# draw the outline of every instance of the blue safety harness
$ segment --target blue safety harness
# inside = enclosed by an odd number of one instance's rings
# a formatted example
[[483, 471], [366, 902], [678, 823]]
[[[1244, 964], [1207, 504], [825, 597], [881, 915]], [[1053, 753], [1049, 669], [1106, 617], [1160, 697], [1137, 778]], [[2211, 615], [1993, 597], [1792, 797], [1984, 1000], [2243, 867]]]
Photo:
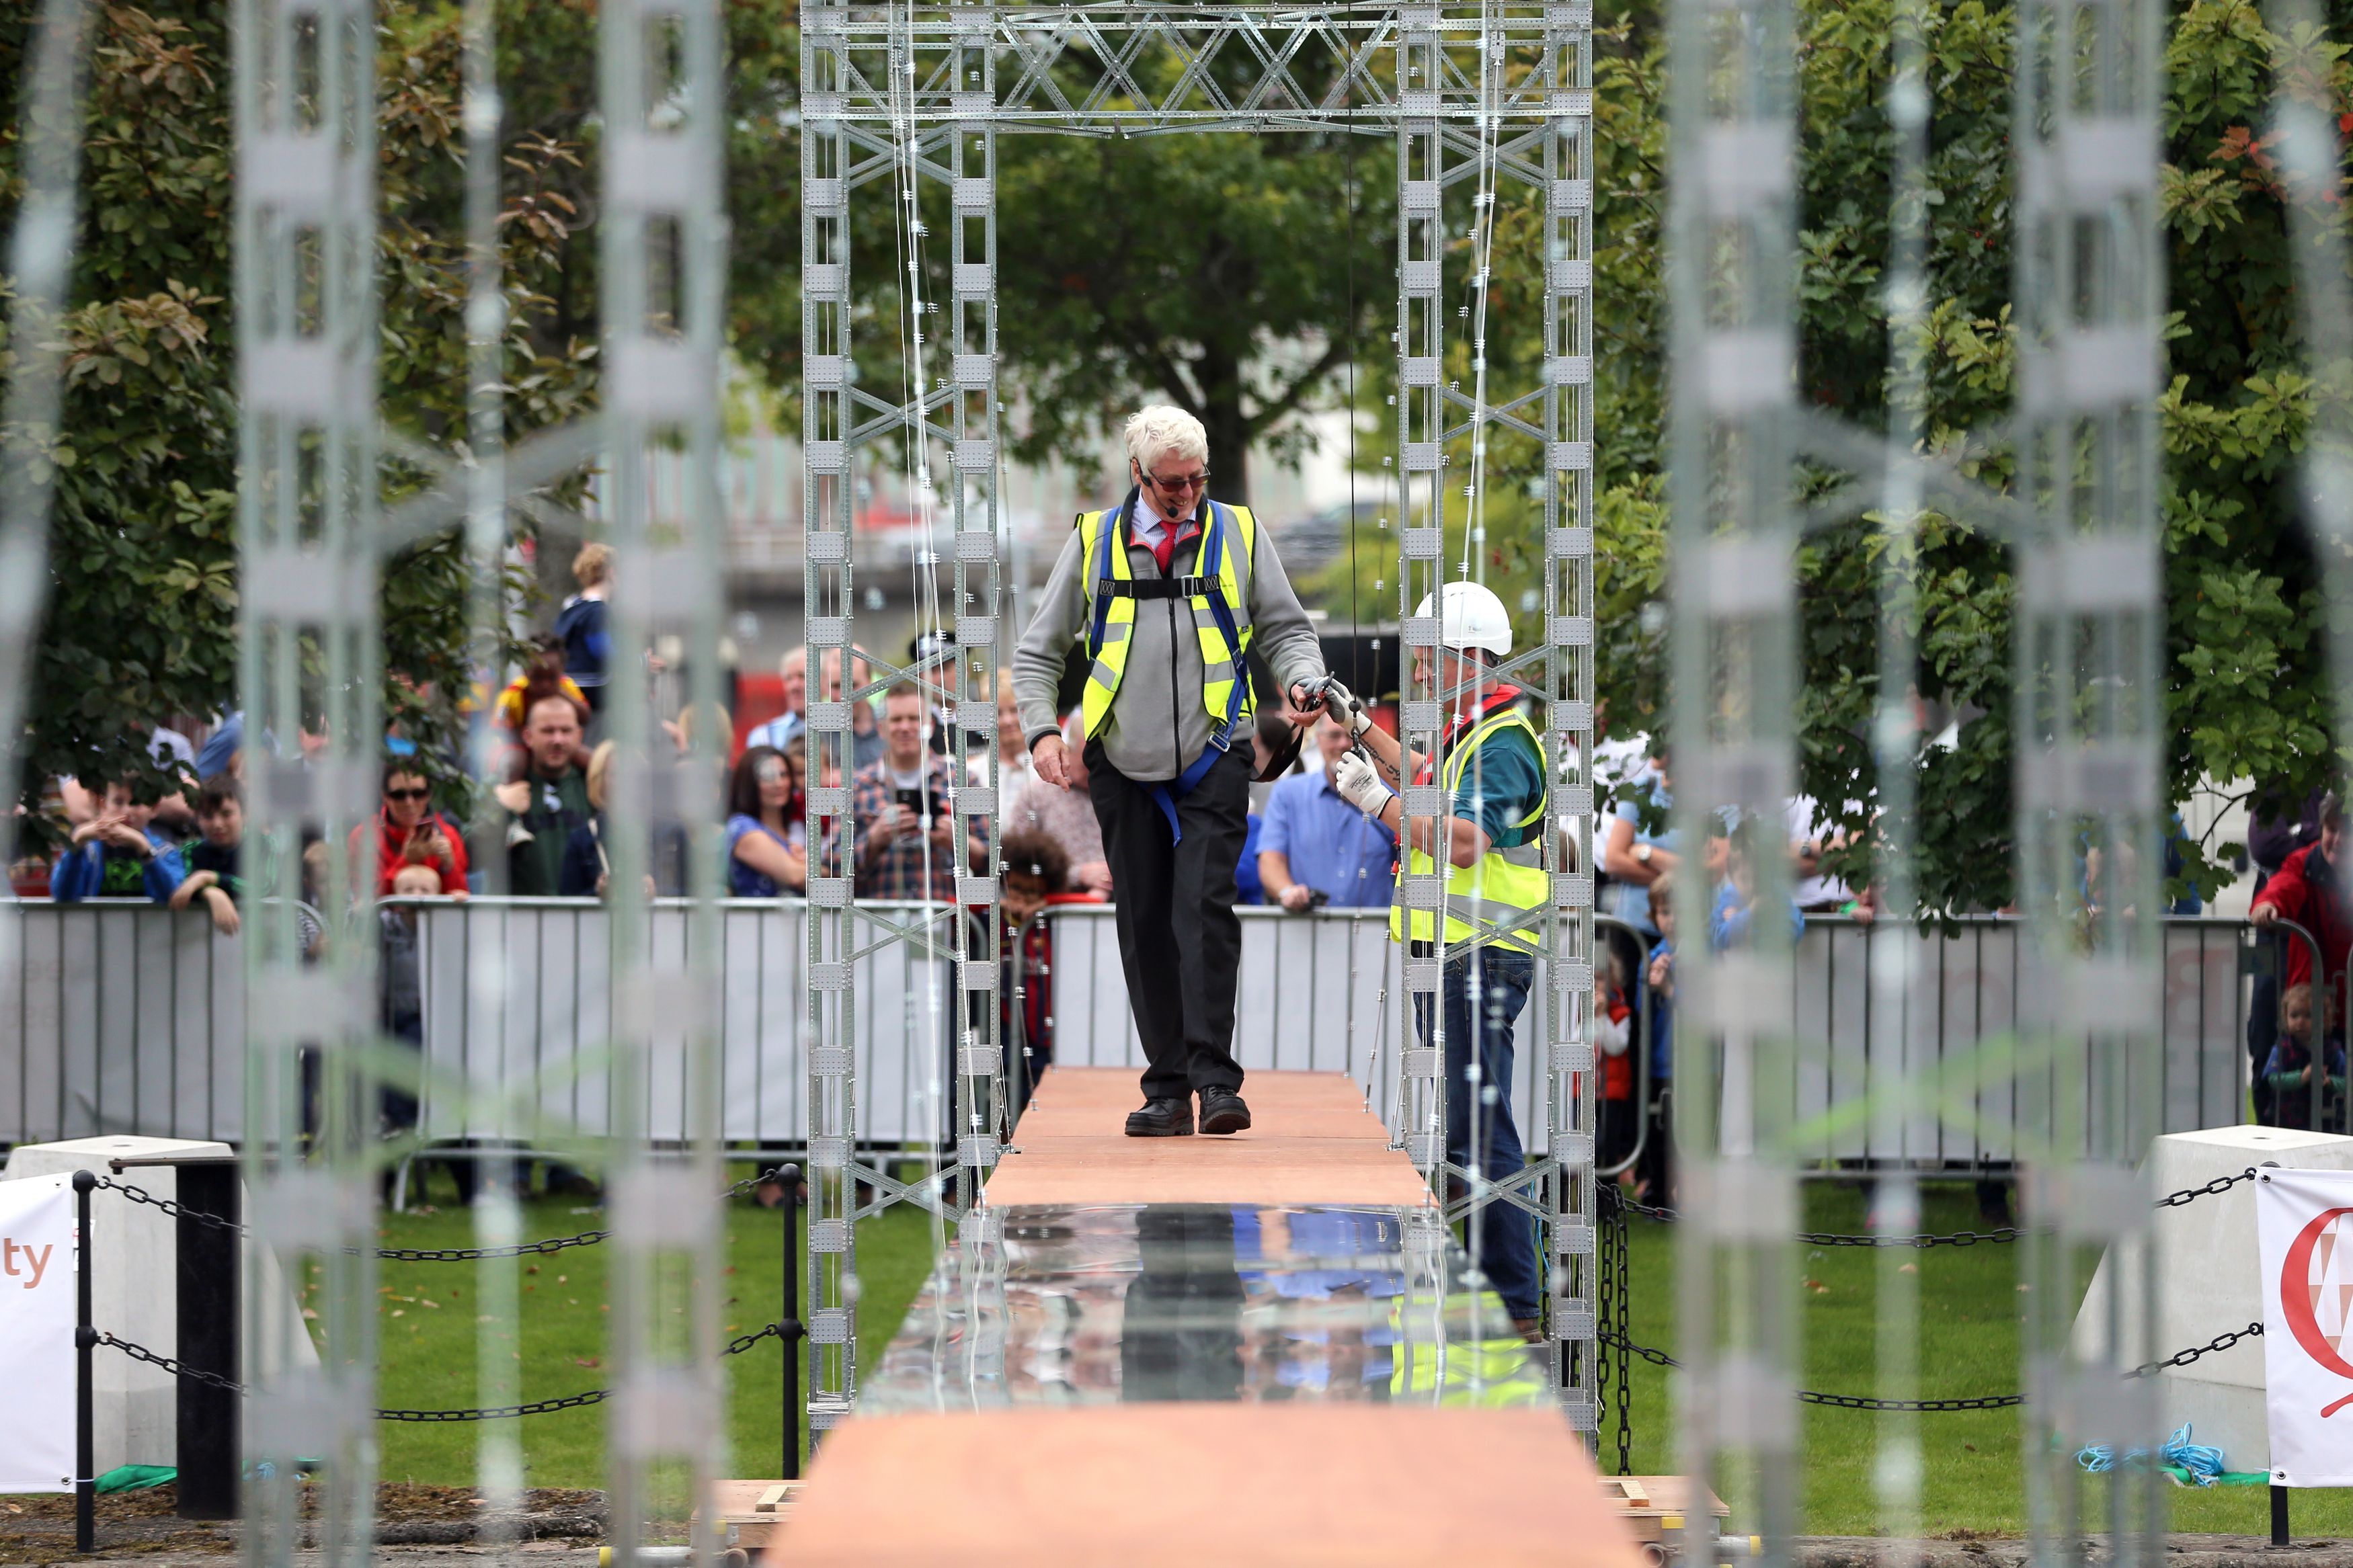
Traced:
[[1195, 563], [1209, 563], [1210, 574], [1144, 581], [1113, 577], [1112, 548], [1125, 548], [1128, 520], [1139, 493], [1134, 488], [1099, 528], [1095, 602], [1087, 647], [1090, 666], [1101, 656], [1111, 599], [1116, 595], [1140, 600], [1204, 597], [1236, 665], [1226, 715], [1216, 724], [1205, 751], [1171, 783], [1154, 782], [1145, 785], [1172, 828], [1172, 842], [1182, 843], [1176, 803], [1188, 795], [1229, 751], [1250, 679], [1233, 615], [1216, 568], [1221, 562], [1225, 510], [1204, 497], [1209, 518]]

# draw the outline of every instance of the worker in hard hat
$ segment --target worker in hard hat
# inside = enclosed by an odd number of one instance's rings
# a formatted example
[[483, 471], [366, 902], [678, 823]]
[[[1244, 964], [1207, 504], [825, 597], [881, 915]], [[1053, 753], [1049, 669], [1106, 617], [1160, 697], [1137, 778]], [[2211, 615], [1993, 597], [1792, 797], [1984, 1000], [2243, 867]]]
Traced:
[[[1132, 488], [1115, 507], [1082, 514], [1063, 546], [1010, 665], [1037, 787], [1072, 787], [1054, 702], [1072, 644], [1082, 644], [1092, 667], [1082, 696], [1085, 778], [1115, 889], [1116, 927], [1134, 1022], [1148, 1061], [1141, 1083], [1145, 1102], [1125, 1121], [1128, 1136], [1178, 1136], [1199, 1131], [1231, 1134], [1251, 1125], [1232, 1047], [1240, 947], [1235, 873], [1244, 847], [1254, 761], [1248, 652], [1258, 651], [1287, 693], [1324, 677], [1320, 645], [1264, 531], [1248, 508], [1208, 500], [1208, 436], [1199, 420], [1174, 406], [1140, 410], [1124, 426]], [[1323, 708], [1289, 700], [1283, 714], [1296, 731], [1314, 724]]]
[[[1550, 885], [1541, 853], [1547, 786], [1540, 737], [1519, 710], [1520, 689], [1493, 676], [1493, 668], [1513, 647], [1509, 617], [1499, 597], [1482, 584], [1455, 581], [1423, 601], [1416, 615], [1439, 620], [1439, 648], [1415, 647], [1413, 679], [1418, 689], [1435, 684], [1446, 721], [1435, 756], [1406, 755], [1397, 739], [1375, 728], [1345, 689], [1327, 689], [1327, 705], [1359, 743], [1336, 764], [1333, 782], [1342, 797], [1398, 835], [1403, 863], [1389, 928], [1415, 956], [1435, 957], [1441, 936], [1445, 960], [1440, 979], [1448, 1162], [1469, 1172], [1475, 1141], [1486, 1179], [1501, 1184], [1521, 1176], [1525, 1161], [1511, 1107], [1514, 1025], [1528, 998]], [[1523, 1337], [1537, 1340], [1539, 1273], [1532, 1220], [1526, 1211], [1499, 1197], [1482, 1211], [1478, 1261]], [[1397, 791], [1409, 772], [1413, 783], [1444, 790], [1447, 816], [1416, 820], [1409, 839]], [[1408, 878], [1435, 874], [1434, 844], [1445, 857], [1442, 933], [1433, 910], [1406, 908]], [[1434, 1022], [1417, 995], [1417, 1027], [1429, 1043]]]

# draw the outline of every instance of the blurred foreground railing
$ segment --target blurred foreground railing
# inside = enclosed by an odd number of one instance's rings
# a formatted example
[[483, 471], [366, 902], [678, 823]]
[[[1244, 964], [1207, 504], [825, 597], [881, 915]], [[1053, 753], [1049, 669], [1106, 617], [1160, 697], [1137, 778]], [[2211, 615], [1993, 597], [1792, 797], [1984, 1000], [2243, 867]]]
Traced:
[[[0, 903], [0, 1141], [24, 1143], [113, 1131], [235, 1142], [241, 1138], [243, 1007], [237, 940], [216, 936], [205, 918], [134, 903], [51, 904]], [[1807, 1049], [1794, 1087], [1808, 1162], [1825, 1168], [2000, 1169], [2039, 1136], [2052, 1070], [2030, 1041], [2048, 986], [2020, 924], [1985, 918], [1928, 940], [1921, 983], [1898, 1020], [1876, 1016], [1866, 968], [1871, 943], [1918, 939], [1841, 920], [1811, 921], [1798, 950], [1790, 1018]], [[424, 1077], [417, 1131], [427, 1140], [524, 1141], [604, 1133], [608, 1093], [601, 1052], [613, 1005], [607, 911], [585, 900], [476, 900], [417, 906]], [[1243, 915], [1237, 1050], [1246, 1068], [1346, 1072], [1387, 1117], [1395, 1093], [1393, 1016], [1402, 991], [1383, 910], [1284, 913], [1254, 908]], [[765, 1150], [796, 1150], [805, 1136], [803, 912], [794, 902], [724, 904], [717, 1010], [724, 1087], [723, 1139]], [[877, 942], [854, 971], [860, 1142], [872, 1151], [921, 1147], [942, 1130], [953, 984], [922, 943], [880, 942], [892, 926], [956, 918], [939, 906], [858, 905]], [[2253, 937], [2242, 921], [2168, 921], [2165, 953], [2163, 1124], [2150, 1134], [2244, 1121], [2249, 1068], [2244, 1026]], [[1050, 910], [1053, 1058], [1069, 1065], [1142, 1067], [1108, 906], [1070, 905]], [[648, 1069], [654, 1139], [684, 1137], [682, 1020], [657, 1018]], [[1906, 1073], [1944, 1086], [1894, 1132], [1840, 1110]], [[1546, 1068], [1525, 1026], [1513, 1089], [1522, 1128], [1536, 1140], [1535, 1092]], [[683, 949], [685, 909], [658, 903], [649, 939], [659, 953]]]

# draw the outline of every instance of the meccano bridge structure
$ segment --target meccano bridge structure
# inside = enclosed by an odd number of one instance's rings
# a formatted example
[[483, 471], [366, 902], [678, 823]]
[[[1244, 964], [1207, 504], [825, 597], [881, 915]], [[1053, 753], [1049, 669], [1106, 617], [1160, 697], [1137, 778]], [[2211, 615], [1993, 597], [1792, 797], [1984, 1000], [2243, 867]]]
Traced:
[[[1592, 963], [1592, 15], [1586, 5], [808, 5], [803, 7], [803, 206], [811, 816], [846, 813], [849, 702], [901, 678], [922, 680], [945, 710], [961, 780], [947, 805], [961, 825], [994, 827], [997, 652], [1012, 630], [995, 480], [1002, 462], [994, 202], [999, 139], [1028, 132], [1096, 136], [1299, 132], [1393, 142], [1399, 185], [1394, 472], [1400, 630], [1409, 655], [1439, 629], [1413, 613], [1442, 577], [1478, 574], [1488, 442], [1504, 431], [1542, 451], [1541, 637], [1511, 671], [1535, 695], [1552, 780], [1546, 986], [1538, 1002], [1550, 1152], [1518, 1183], [1493, 1187], [1446, 1163], [1442, 1057], [1409, 1026], [1442, 952], [1407, 968], [1396, 1131], [1431, 1180], [1462, 1185], [1455, 1217], [1494, 1202], [1546, 1223], [1553, 1393], [1581, 1428], [1594, 1426], [1594, 1062], [1584, 1013]], [[2019, 9], [2016, 494], [1985, 494], [1895, 438], [1846, 430], [1797, 398], [1794, 0], [1672, 0], [1675, 808], [1688, 842], [1729, 813], [1773, 822], [1794, 788], [1795, 551], [1807, 521], [1875, 502], [1899, 535], [1925, 507], [2002, 531], [2016, 553], [2020, 883], [2052, 973], [2052, 1016], [2021, 1029], [2021, 1052], [2081, 1100], [2053, 1106], [2030, 1185], [2031, 1500], [2042, 1563], [2074, 1560], [2091, 1521], [2080, 1519], [2073, 1449], [2150, 1446], [2146, 1392], [2116, 1375], [2158, 1351], [2126, 1309], [2080, 1355], [2059, 1312], [2085, 1256], [2120, 1248], [2113, 1300], [2147, 1302], [2155, 1267], [2136, 1160], [2153, 1121], [2161, 587], [2154, 402], [2160, 385], [2159, 13], [2153, 0], [2031, 1]], [[369, 1237], [379, 1154], [372, 948], [306, 952], [292, 910], [305, 833], [338, 846], [372, 808], [380, 561], [418, 531], [463, 521], [484, 568], [552, 478], [600, 460], [628, 564], [613, 609], [619, 662], [675, 636], [696, 675], [695, 701], [715, 698], [723, 106], [716, 0], [609, 0], [602, 8], [604, 408], [596, 420], [504, 449], [495, 350], [501, 324], [496, 266], [477, 267], [468, 460], [389, 516], [377, 503], [373, 11], [368, 0], [238, 0], [237, 323], [243, 414], [244, 700], [249, 832], [274, 851], [274, 915], [252, 922], [247, 1171], [255, 1244], [317, 1267], [326, 1351], [315, 1369], [248, 1336], [250, 1561], [286, 1563], [296, 1545], [296, 1459], [322, 1459], [329, 1562], [368, 1558], [375, 1367]], [[681, 950], [645, 941], [643, 872], [656, 821], [683, 823], [693, 849], [695, 910], [707, 914], [719, 737], [701, 725], [682, 766], [655, 770], [638, 683], [617, 682], [614, 732], [617, 1007], [601, 1072], [619, 1114], [605, 1158], [615, 1239], [612, 1535], [631, 1544], [657, 1512], [681, 1521], [712, 1472], [719, 1086], [712, 1069], [708, 921]], [[807, 1067], [811, 1108], [808, 1324], [812, 1425], [822, 1430], [851, 1407], [857, 1383], [855, 1221], [907, 1200], [965, 1215], [1008, 1138], [996, 993], [994, 877], [935, 890], [979, 919], [861, 910], [845, 844], [821, 834], [811, 863]], [[1787, 933], [1682, 946], [1683, 1468], [1755, 1501], [1767, 1557], [1785, 1563], [1798, 1488], [1792, 1132], [1783, 1088], [1809, 1048], [1766, 1021], [1789, 1017]], [[71, 274], [82, 0], [44, 0], [10, 268], [16, 305], [0, 520], [0, 776], [10, 775], [49, 506], [59, 361], [49, 334]], [[934, 1040], [945, 1158], [912, 1184], [860, 1159], [849, 965], [879, 942], [908, 942], [936, 961], [908, 1026]], [[943, 651], [901, 668], [846, 657], [858, 645], [850, 548], [852, 456], [888, 443], [919, 480], [940, 531], [918, 586]], [[1500, 268], [1540, 271], [1545, 353], [1534, 385], [1491, 379], [1483, 330]], [[855, 336], [850, 213], [891, 202], [902, 322], [890, 341]], [[2353, 350], [2340, 256], [2302, 280], [2315, 342], [2338, 362]], [[693, 453], [702, 479], [675, 513], [653, 514], [631, 476], [657, 445]], [[2154, 1472], [2127, 1473], [2106, 1493], [2125, 1562], [2149, 1562]], [[643, 1131], [650, 1061], [685, 1102], [687, 1159], [656, 1160]], [[2094, 942], [2071, 921], [2073, 852], [2094, 845], [2116, 879]], [[1497, 254], [1494, 195], [1505, 180], [1535, 193], [1538, 251]], [[1918, 48], [1898, 51], [1899, 174], [1917, 176]], [[501, 110], [486, 70], [470, 77], [469, 145], [495, 162]], [[1802, 511], [1791, 499], [1798, 461], [1843, 468], [1863, 483]], [[1442, 696], [1426, 679], [1403, 693], [1402, 730], [1427, 751], [1442, 725]], [[1951, 1085], [1902, 1073], [1874, 1089], [1873, 1112], [1922, 1109]], [[1917, 1504], [1899, 1428], [1879, 1479], [1892, 1517]], [[2335, 155], [2326, 129], [2291, 119], [2290, 155], [2319, 170]], [[927, 300], [931, 214], [947, 214], [946, 299]], [[2315, 485], [2316, 523], [2341, 539], [2352, 485]], [[307, 728], [327, 738], [307, 767], [259, 738]], [[1917, 753], [1894, 705], [1874, 737], [1883, 757]], [[471, 205], [477, 258], [495, 256], [494, 198]], [[2318, 472], [2340, 473], [2348, 432], [2325, 429]], [[1905, 270], [1890, 314], [1919, 310], [1925, 280]], [[486, 942], [476, 972], [501, 985], [507, 955]], [[305, 1125], [305, 1058], [318, 1062], [317, 1125]], [[1408, 879], [1409, 908], [1439, 908], [1443, 889]], [[490, 6], [470, 10], [478, 59], [489, 59]], [[1895, 1323], [1883, 1355], [1901, 1371], [1913, 1325]], [[1899, 955], [1874, 983], [1900, 996], [1911, 973]], [[1682, 906], [1696, 916], [1706, 893], [1688, 861]], [[1755, 869], [1768, 901], [1783, 875], [1773, 856]], [[329, 856], [326, 898], [341, 905], [345, 870]], [[1409, 787], [1409, 822], [1444, 803]]]
[[[807, 645], [812, 672], [856, 641], [850, 545], [854, 452], [877, 441], [897, 443], [920, 493], [945, 490], [941, 563], [953, 569], [953, 599], [936, 624], [954, 642], [941, 667], [913, 670], [952, 716], [950, 762], [990, 782], [961, 789], [951, 805], [958, 823], [987, 824], [997, 804], [995, 682], [1005, 584], [996, 488], [1001, 432], [997, 332], [996, 169], [999, 137], [1027, 132], [1096, 136], [1301, 132], [1394, 139], [1398, 184], [1397, 580], [1406, 655], [1437, 648], [1438, 622], [1413, 613], [1443, 577], [1451, 542], [1472, 562], [1488, 437], [1507, 428], [1539, 443], [1545, 457], [1544, 641], [1506, 668], [1538, 697], [1559, 831], [1546, 835], [1555, 897], [1544, 924], [1552, 988], [1544, 998], [1551, 1153], [1507, 1187], [1447, 1165], [1440, 1052], [1412, 1037], [1417, 999], [1435, 1005], [1444, 953], [1409, 963], [1396, 1014], [1403, 1064], [1402, 1137], [1418, 1165], [1467, 1187], [1456, 1213], [1509, 1202], [1545, 1222], [1553, 1268], [1547, 1320], [1563, 1405], [1580, 1430], [1594, 1428], [1594, 1060], [1585, 1019], [1591, 967], [1591, 9], [1580, 3], [1539, 5], [805, 5], [801, 37]], [[820, 1429], [844, 1415], [857, 1394], [852, 1305], [858, 1186], [962, 1213], [1006, 1137], [992, 879], [958, 882], [956, 901], [990, 918], [957, 925], [948, 945], [959, 1005], [929, 1005], [931, 1018], [955, 1017], [954, 1164], [919, 1193], [858, 1163], [844, 957], [857, 949], [854, 886], [846, 865], [812, 876], [809, 1020], [811, 1422]], [[1546, 341], [1540, 379], [1504, 396], [1490, 390], [1483, 338], [1449, 337], [1449, 316], [1483, 318], [1497, 180], [1531, 186], [1546, 212], [1543, 255], [1512, 258], [1541, 273]], [[851, 205], [866, 190], [896, 207], [906, 301], [894, 341], [863, 344], [852, 335]], [[809, 706], [813, 774], [847, 767], [849, 711], [828, 695]], [[944, 331], [923, 291], [929, 189], [944, 189], [948, 224]], [[1405, 692], [1401, 729], [1409, 744], [1430, 752], [1444, 724], [1439, 690], [1430, 683]], [[858, 374], [860, 349], [889, 349], [906, 368], [892, 397]], [[1444, 816], [1435, 784], [1404, 791], [1407, 828]], [[1407, 876], [1399, 897], [1415, 909], [1442, 908], [1443, 879]]]

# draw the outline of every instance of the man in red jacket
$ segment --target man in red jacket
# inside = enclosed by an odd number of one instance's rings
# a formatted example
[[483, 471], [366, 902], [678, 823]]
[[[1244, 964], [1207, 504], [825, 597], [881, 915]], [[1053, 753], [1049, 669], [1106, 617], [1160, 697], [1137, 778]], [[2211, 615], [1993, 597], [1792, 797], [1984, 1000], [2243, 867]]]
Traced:
[[[2319, 810], [2320, 830], [2317, 841], [2290, 855], [2252, 904], [2248, 920], [2257, 928], [2268, 928], [2281, 921], [2292, 921], [2312, 933], [2319, 947], [2330, 994], [2342, 997], [2341, 981], [2353, 943], [2353, 910], [2349, 910], [2343, 880], [2345, 839], [2341, 798], [2333, 792], [2323, 797]], [[2314, 983], [2310, 945], [2291, 934], [2286, 942], [2286, 986]]]

